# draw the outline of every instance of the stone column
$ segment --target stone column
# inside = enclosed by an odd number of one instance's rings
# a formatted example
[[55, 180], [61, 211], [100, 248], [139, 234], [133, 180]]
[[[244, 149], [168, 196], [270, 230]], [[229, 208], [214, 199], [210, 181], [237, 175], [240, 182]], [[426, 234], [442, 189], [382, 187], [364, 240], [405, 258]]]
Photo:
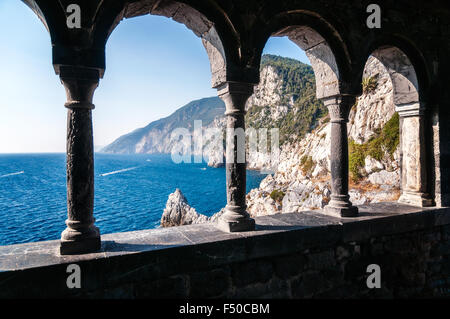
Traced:
[[99, 74], [98, 70], [85, 68], [60, 66], [60, 79], [65, 88], [67, 96], [65, 106], [68, 110], [67, 125], [67, 167], [67, 201], [68, 217], [66, 221], [67, 228], [61, 234], [60, 255], [89, 253], [100, 250], [100, 236], [99, 229], [94, 226], [93, 208], [94, 204], [94, 166], [92, 117], [91, 110], [95, 107], [92, 103], [93, 95], [99, 81]]
[[419, 103], [412, 103], [410, 104], [396, 105], [396, 110], [399, 114], [400, 118], [400, 136], [401, 180], [401, 195], [398, 202], [421, 207], [431, 206], [434, 204], [428, 192], [427, 178], [425, 134], [425, 127], [424, 110]]
[[228, 82], [218, 88], [218, 95], [226, 104], [227, 127], [226, 150], [226, 171], [227, 203], [224, 214], [219, 219], [218, 224], [218, 228], [226, 232], [249, 231], [255, 229], [255, 222], [250, 217], [246, 210], [246, 170], [245, 127], [245, 107], [247, 99], [252, 95], [254, 84], [235, 82]]
[[349, 113], [352, 106], [356, 100], [354, 96], [345, 96], [341, 95], [323, 99], [325, 105], [329, 111], [331, 122], [331, 181], [332, 191], [330, 203], [324, 209], [326, 213], [343, 217], [354, 217], [358, 215], [358, 211], [357, 207], [353, 206], [349, 199], [348, 190], [349, 167], [348, 166], [348, 146], [347, 125]]

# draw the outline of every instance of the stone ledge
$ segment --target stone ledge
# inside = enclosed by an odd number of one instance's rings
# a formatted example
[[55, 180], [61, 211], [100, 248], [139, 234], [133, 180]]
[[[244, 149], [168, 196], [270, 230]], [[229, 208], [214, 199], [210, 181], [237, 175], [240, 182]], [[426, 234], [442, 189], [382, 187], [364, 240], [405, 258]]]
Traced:
[[286, 255], [304, 250], [334, 246], [341, 243], [364, 240], [369, 238], [413, 231], [450, 224], [450, 208], [419, 208], [396, 203], [380, 203], [364, 206], [359, 206], [360, 216], [356, 218], [340, 218], [332, 217], [318, 211], [256, 217], [257, 230], [251, 232], [225, 233], [215, 228], [213, 224], [205, 224], [119, 233], [102, 235], [102, 250], [97, 253], [83, 255], [65, 256], [58, 256], [59, 240], [6, 246], [0, 246], [0, 297], [19, 296], [56, 296], [73, 294], [67, 289], [65, 281], [67, 277], [66, 269], [68, 264], [77, 263], [83, 270], [83, 287], [87, 290], [97, 290], [138, 281], [142, 278], [152, 280], [175, 275], [180, 272], [202, 271], [204, 269], [261, 258]]

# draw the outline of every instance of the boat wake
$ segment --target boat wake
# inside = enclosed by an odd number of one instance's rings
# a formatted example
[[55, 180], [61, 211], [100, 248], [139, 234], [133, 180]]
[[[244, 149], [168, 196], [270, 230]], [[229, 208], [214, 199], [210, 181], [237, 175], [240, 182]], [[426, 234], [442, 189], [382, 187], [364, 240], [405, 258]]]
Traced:
[[119, 170], [106, 173], [100, 174], [100, 176], [105, 176], [112, 175], [124, 172], [130, 171], [138, 168], [142, 166], [135, 166], [137, 167], [133, 167]]
[[23, 174], [24, 172], [25, 171], [21, 171], [19, 172], [11, 173], [3, 175], [0, 176], [0, 178], [11, 176]]

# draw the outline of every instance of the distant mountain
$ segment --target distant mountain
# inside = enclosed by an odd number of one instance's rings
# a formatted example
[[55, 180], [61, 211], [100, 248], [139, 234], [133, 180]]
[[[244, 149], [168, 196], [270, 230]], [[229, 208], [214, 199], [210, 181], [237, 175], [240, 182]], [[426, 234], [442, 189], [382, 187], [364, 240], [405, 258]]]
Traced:
[[225, 104], [219, 97], [211, 97], [193, 101], [182, 107], [169, 116], [150, 123], [144, 127], [122, 136], [117, 139], [112, 143], [101, 149], [101, 152], [110, 153], [123, 153], [127, 154], [134, 153], [170, 153], [170, 147], [168, 140], [172, 131], [177, 128], [187, 128], [192, 132], [195, 120], [202, 120], [203, 127], [211, 125], [215, 118], [223, 116], [225, 109]]

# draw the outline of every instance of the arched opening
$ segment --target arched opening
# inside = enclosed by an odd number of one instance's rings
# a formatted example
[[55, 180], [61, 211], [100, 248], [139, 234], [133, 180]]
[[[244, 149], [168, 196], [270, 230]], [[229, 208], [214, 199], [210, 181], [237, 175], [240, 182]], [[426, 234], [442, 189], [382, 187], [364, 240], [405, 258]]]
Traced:
[[162, 1], [150, 0], [145, 0], [129, 4], [118, 18], [109, 33], [110, 35], [119, 23], [121, 19], [126, 19], [146, 15], [153, 15], [164, 16], [182, 24], [194, 33], [197, 37], [201, 38], [202, 43], [205, 48], [209, 58], [211, 70], [211, 79], [212, 87], [216, 87], [222, 84], [226, 79], [226, 53], [220, 37], [213, 23], [208, 18], [198, 11], [190, 6], [181, 2], [169, 0]]
[[[250, 214], [254, 216], [278, 213], [286, 213], [318, 209], [325, 207], [330, 202], [331, 188], [329, 179], [330, 169], [330, 155], [331, 131], [328, 110], [321, 100], [340, 95], [340, 78], [338, 65], [332, 50], [327, 42], [317, 31], [307, 26], [288, 26], [274, 33], [266, 43], [264, 53], [272, 53], [279, 54], [284, 51], [276, 50], [277, 46], [282, 47], [289, 43], [296, 49], [297, 57], [291, 54], [290, 58], [273, 55], [263, 55], [261, 62], [260, 84], [256, 87], [254, 96], [248, 100], [248, 123], [257, 127], [278, 127], [280, 131], [280, 164], [274, 169], [274, 173], [263, 180], [259, 188], [251, 191], [247, 197]], [[249, 165], [254, 165], [251, 155]]]
[[316, 83], [316, 98], [320, 99], [340, 94], [339, 81], [339, 72], [335, 56], [326, 40], [316, 31], [309, 27], [305, 26], [290, 26], [272, 35], [275, 36], [286, 36], [303, 50], [310, 61], [314, 71]]
[[394, 101], [395, 93], [390, 74], [383, 63], [374, 56], [370, 56], [365, 64], [362, 79], [362, 93], [357, 99], [350, 112], [348, 128], [349, 150], [350, 195], [353, 203], [360, 205], [377, 202], [390, 201], [396, 201], [400, 196], [400, 146], [399, 118]]
[[[225, 61], [223, 49], [213, 25], [201, 14], [188, 6], [175, 3], [177, 10], [164, 4], [151, 10], [128, 6], [124, 15], [128, 19], [114, 30], [107, 43], [107, 69], [96, 95], [95, 126], [94, 135], [113, 130], [115, 139], [109, 139], [101, 149], [101, 153], [114, 153], [123, 155], [96, 154], [96, 205], [95, 212], [98, 227], [106, 233], [203, 222], [220, 211], [226, 205], [225, 172], [224, 167], [212, 168], [211, 157], [217, 155], [223, 161], [223, 150], [218, 154], [211, 147], [216, 136], [208, 136], [210, 129], [223, 131], [225, 127], [225, 104], [217, 96], [217, 91], [209, 88], [220, 85], [225, 79]], [[248, 188], [254, 187], [261, 179], [257, 172], [248, 172]], [[125, 128], [124, 105], [127, 105], [127, 112], [135, 121]], [[170, 155], [173, 151], [178, 152], [181, 143], [181, 164]], [[133, 83], [117, 94], [123, 83]], [[173, 134], [181, 130], [182, 137], [173, 139]], [[133, 109], [137, 109], [136, 114], [130, 114]], [[112, 208], [110, 199], [116, 203]], [[198, 132], [197, 121], [201, 121]], [[179, 24], [165, 17], [171, 17]], [[122, 133], [117, 133], [119, 126]], [[115, 116], [112, 122], [111, 115]]]
[[2, 58], [0, 62], [1, 71], [0, 84], [1, 89], [0, 116], [0, 167], [0, 246], [5, 245], [59, 238], [66, 215], [65, 146], [66, 112], [61, 102], [65, 97], [64, 90], [60, 90], [59, 78], [55, 77], [51, 60], [52, 53], [49, 33], [35, 14], [22, 1], [0, 1], [0, 49]]
[[421, 92], [416, 71], [411, 61], [405, 53], [397, 47], [389, 46], [383, 46], [372, 52], [373, 58], [383, 65], [390, 77], [392, 84], [393, 103], [395, 106], [395, 110], [399, 115], [399, 147], [400, 177], [401, 195], [399, 199], [400, 202], [417, 206], [433, 206], [433, 201], [430, 195], [429, 188], [430, 177], [428, 175], [427, 168], [426, 125], [424, 117], [425, 106], [421, 98]]

